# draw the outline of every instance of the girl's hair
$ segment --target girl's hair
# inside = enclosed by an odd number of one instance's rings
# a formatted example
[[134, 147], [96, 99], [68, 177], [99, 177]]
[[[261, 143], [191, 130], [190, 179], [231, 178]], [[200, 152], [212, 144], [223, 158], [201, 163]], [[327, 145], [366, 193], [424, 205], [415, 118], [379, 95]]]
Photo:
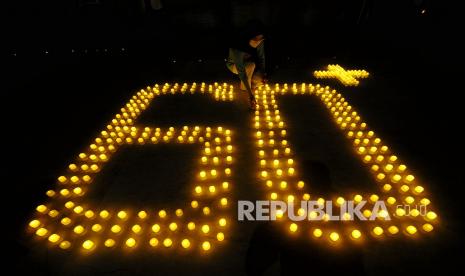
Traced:
[[230, 47], [246, 52], [252, 52], [257, 51], [250, 46], [249, 41], [258, 35], [265, 35], [265, 29], [264, 25], [259, 19], [253, 19], [248, 21], [242, 28], [237, 29], [235, 33], [231, 38]]
[[260, 20], [256, 19], [251, 19], [253, 20], [249, 20], [245, 25], [243, 31], [245, 38], [249, 40], [257, 36], [258, 35], [264, 35], [265, 33], [265, 28], [263, 24]]

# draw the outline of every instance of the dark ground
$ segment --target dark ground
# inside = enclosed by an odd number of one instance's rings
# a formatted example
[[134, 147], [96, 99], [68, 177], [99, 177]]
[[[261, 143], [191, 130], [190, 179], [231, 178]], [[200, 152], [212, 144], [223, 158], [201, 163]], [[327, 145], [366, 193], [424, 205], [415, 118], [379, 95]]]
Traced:
[[[156, 54], [150, 53], [150, 42], [109, 49], [109, 53], [67, 53], [53, 52], [47, 56], [34, 54], [10, 57], [7, 64], [10, 73], [4, 95], [4, 142], [8, 182], [3, 182], [4, 192], [12, 200], [6, 209], [9, 215], [7, 227], [8, 252], [15, 273], [75, 275], [202, 275], [209, 274], [238, 275], [268, 267], [270, 275], [282, 274], [295, 275], [297, 271], [318, 272], [348, 268], [354, 273], [360, 267], [367, 275], [410, 275], [443, 273], [445, 269], [463, 270], [463, 245], [462, 210], [463, 163], [461, 102], [462, 80], [454, 76], [458, 63], [454, 47], [437, 48], [431, 44], [432, 38], [414, 37], [408, 46], [394, 41], [374, 40], [368, 36], [354, 45], [348, 45], [336, 38], [329, 42], [315, 40], [290, 47], [275, 36], [275, 47], [271, 51], [271, 82], [323, 83], [338, 89], [415, 173], [430, 193], [442, 221], [440, 229], [427, 240], [416, 241], [402, 240], [366, 244], [364, 250], [334, 253], [279, 236], [270, 226], [253, 223], [237, 224], [230, 239], [210, 256], [196, 257], [165, 255], [159, 252], [113, 253], [99, 253], [86, 257], [46, 249], [45, 244], [32, 242], [25, 232], [27, 222], [35, 207], [45, 199], [44, 192], [53, 186], [54, 179], [134, 92], [148, 85], [169, 82], [237, 82], [227, 71], [219, 55], [206, 55], [201, 51], [194, 55], [166, 51]], [[316, 100], [302, 96], [285, 96], [280, 101], [282, 111], [289, 124], [290, 142], [297, 151], [301, 169], [307, 178], [318, 177], [315, 167], [322, 163], [329, 168], [330, 181], [335, 188], [359, 187], [355, 183], [367, 183], [367, 176], [350, 154], [350, 149], [336, 133], [326, 113]], [[155, 102], [139, 122], [158, 126], [183, 125], [187, 123], [206, 125], [222, 124], [235, 130], [239, 157], [233, 170], [240, 173], [236, 178], [235, 199], [260, 199], [260, 190], [254, 182], [255, 159], [251, 157], [250, 120], [244, 101], [218, 104], [201, 97], [184, 98], [176, 96]], [[173, 197], [173, 191], [153, 186], [141, 176], [136, 190], [129, 190], [123, 185], [137, 174], [153, 177], [150, 164], [159, 161], [159, 156], [171, 153], [176, 156], [170, 164], [177, 164], [187, 176], [193, 169], [188, 161], [194, 158], [192, 154], [167, 148], [132, 153], [122, 156], [120, 162], [137, 162], [150, 168], [142, 172], [129, 171], [116, 189], [111, 189], [105, 200], [126, 200], [157, 191], [154, 203]], [[318, 81], [311, 76], [311, 71], [330, 63], [338, 63], [348, 68], [364, 68], [372, 74], [356, 88], [346, 88], [333, 81]], [[162, 174], [163, 180], [173, 181], [172, 174]], [[439, 30], [434, 39], [442, 39]], [[181, 190], [183, 182], [175, 179]], [[320, 184], [321, 191], [325, 192], [326, 185]], [[280, 263], [272, 264], [279, 257]]]

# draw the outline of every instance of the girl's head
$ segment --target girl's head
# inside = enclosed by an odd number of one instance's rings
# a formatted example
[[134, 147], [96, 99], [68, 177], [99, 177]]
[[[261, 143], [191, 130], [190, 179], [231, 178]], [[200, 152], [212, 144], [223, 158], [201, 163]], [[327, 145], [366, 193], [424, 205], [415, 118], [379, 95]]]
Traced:
[[257, 48], [264, 39], [264, 35], [262, 34], [258, 34], [260, 35], [257, 35], [251, 39], [249, 41], [249, 45], [254, 48]]
[[247, 40], [249, 45], [254, 48], [257, 48], [264, 39], [265, 38], [264, 33], [264, 25], [258, 20], [250, 20], [246, 25], [244, 29], [244, 34]]

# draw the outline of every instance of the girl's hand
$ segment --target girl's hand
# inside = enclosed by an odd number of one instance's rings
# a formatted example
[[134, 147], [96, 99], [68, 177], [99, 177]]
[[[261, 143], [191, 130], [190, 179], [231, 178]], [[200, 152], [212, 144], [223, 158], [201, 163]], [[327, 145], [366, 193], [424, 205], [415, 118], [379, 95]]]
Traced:
[[255, 111], [257, 107], [257, 103], [255, 98], [254, 96], [250, 96], [250, 107], [252, 111]]

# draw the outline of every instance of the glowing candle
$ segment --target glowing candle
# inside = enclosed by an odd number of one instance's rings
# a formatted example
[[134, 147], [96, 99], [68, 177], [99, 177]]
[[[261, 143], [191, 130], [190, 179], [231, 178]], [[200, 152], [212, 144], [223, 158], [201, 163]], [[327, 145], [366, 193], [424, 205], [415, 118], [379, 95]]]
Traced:
[[381, 227], [377, 226], [373, 228], [373, 233], [377, 236], [378, 236], [382, 235], [384, 231], [383, 230]]
[[394, 226], [390, 226], [388, 229], [389, 233], [393, 235], [397, 234], [399, 231], [398, 227]]
[[329, 236], [330, 240], [334, 242], [338, 241], [340, 237], [338, 233], [334, 232], [332, 232]]
[[411, 225], [410, 225], [406, 227], [406, 230], [408, 234], [413, 235], [417, 232], [417, 228], [415, 226]]
[[189, 240], [187, 239], [183, 239], [181, 243], [181, 244], [184, 249], [188, 249], [189, 248], [191, 244]]
[[297, 224], [293, 223], [291, 224], [290, 224], [289, 228], [290, 232], [295, 233], [298, 229], [298, 228]]
[[173, 241], [171, 239], [167, 238], [165, 240], [164, 238], [163, 245], [167, 248], [168, 248], [172, 246], [173, 245]]
[[92, 250], [95, 246], [94, 242], [90, 240], [87, 240], [82, 243], [82, 247], [87, 250]]
[[360, 231], [356, 229], [351, 232], [351, 237], [354, 239], [359, 239], [361, 236], [362, 235]]
[[206, 241], [205, 240], [202, 244], [202, 249], [205, 251], [209, 251], [211, 249], [211, 245], [210, 242]]

